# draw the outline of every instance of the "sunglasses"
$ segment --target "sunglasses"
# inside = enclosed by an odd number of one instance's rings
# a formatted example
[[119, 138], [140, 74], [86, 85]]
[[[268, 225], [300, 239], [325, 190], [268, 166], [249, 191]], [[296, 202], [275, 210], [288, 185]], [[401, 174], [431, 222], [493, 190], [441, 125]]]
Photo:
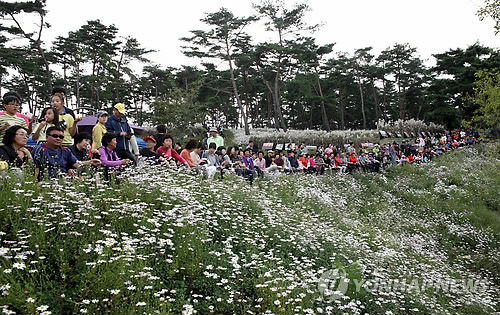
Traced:
[[52, 134], [50, 135], [46, 135], [54, 138], [64, 139], [64, 135], [60, 135]]

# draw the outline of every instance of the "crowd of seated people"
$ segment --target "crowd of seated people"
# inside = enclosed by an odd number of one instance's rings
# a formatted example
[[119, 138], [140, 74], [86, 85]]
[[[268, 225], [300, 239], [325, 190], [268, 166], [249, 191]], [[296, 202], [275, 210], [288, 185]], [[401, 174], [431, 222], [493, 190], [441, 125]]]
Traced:
[[[137, 162], [162, 165], [172, 169], [178, 169], [205, 174], [209, 179], [218, 174], [223, 178], [225, 173], [231, 173], [248, 178], [249, 182], [253, 184], [254, 179], [272, 174], [286, 174], [301, 173], [321, 175], [329, 171], [342, 173], [365, 172], [377, 172], [390, 165], [410, 163], [427, 163], [434, 157], [464, 145], [475, 144], [478, 140], [478, 135], [463, 130], [441, 135], [429, 136], [421, 136], [411, 141], [364, 144], [357, 148], [352, 143], [339, 146], [331, 144], [309, 147], [302, 143], [294, 146], [290, 145], [284, 150], [259, 150], [252, 140], [244, 149], [237, 146], [224, 147], [224, 140], [216, 127], [209, 128], [210, 136], [201, 141], [194, 139], [188, 140], [184, 148], [168, 134], [165, 126], [157, 126], [158, 134], [145, 137], [146, 146], [137, 154], [131, 153], [130, 137], [131, 131], [126, 118], [126, 110], [124, 104], [116, 104], [113, 108], [113, 114], [109, 120], [106, 112], [98, 112], [96, 125], [91, 135], [87, 133], [76, 133], [76, 123], [80, 118], [73, 118], [73, 114], [64, 107], [64, 91], [56, 91], [51, 100], [53, 105], [44, 109], [36, 126], [32, 127], [34, 119], [17, 113], [21, 100], [16, 93], [8, 92], [3, 99], [4, 112], [0, 113], [0, 134], [1, 132], [0, 158], [14, 168], [21, 168], [31, 163], [39, 180], [64, 175], [76, 175], [103, 170], [106, 181], [119, 174], [124, 168], [134, 166]], [[38, 143], [31, 151], [26, 148], [27, 139], [31, 132]]]

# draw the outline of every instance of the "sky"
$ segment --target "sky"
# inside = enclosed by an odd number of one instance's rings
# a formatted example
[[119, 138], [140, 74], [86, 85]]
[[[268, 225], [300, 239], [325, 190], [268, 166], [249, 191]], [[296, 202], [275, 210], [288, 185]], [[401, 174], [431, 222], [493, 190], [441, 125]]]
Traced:
[[[305, 18], [311, 23], [324, 23], [321, 29], [313, 35], [319, 44], [336, 43], [333, 51], [353, 53], [355, 49], [372, 46], [375, 54], [397, 43], [407, 43], [416, 48], [422, 59], [432, 64], [432, 54], [445, 52], [450, 49], [464, 48], [477, 42], [490, 47], [499, 47], [500, 38], [494, 36], [493, 20], [480, 21], [476, 14], [479, 7], [483, 4], [483, 0], [315, 0], [308, 0], [311, 10]], [[178, 39], [189, 35], [190, 30], [203, 29], [203, 23], [199, 21], [207, 13], [217, 12], [223, 6], [238, 16], [253, 14], [252, 4], [260, 0], [195, 0], [173, 1], [144, 0], [138, 1], [116, 0], [48, 0], [46, 21], [51, 24], [51, 28], [45, 30], [42, 37], [45, 42], [52, 42], [56, 36], [65, 36], [70, 31], [75, 31], [89, 20], [99, 19], [106, 25], [114, 24], [119, 30], [119, 35], [135, 37], [143, 47], [158, 51], [147, 55], [149, 59], [162, 67], [198, 64], [198, 60], [183, 56], [180, 46], [184, 44]], [[273, 39], [272, 35], [264, 31], [262, 25], [255, 25], [247, 30], [258, 41]], [[286, 1], [292, 5], [296, 1]]]

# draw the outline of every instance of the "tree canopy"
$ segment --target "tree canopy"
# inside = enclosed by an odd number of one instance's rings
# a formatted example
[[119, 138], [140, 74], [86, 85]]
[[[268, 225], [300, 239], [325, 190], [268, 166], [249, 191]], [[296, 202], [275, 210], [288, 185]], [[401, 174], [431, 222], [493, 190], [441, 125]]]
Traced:
[[[186, 30], [181, 49], [184, 54], [200, 61], [198, 67], [159, 65], [149, 62], [149, 54], [153, 52], [135, 38], [121, 32], [115, 25], [107, 25], [99, 20], [90, 20], [79, 27], [59, 36], [51, 43], [44, 41], [43, 30], [50, 26], [45, 19], [45, 1], [0, 2], [0, 89], [17, 91], [29, 107], [24, 109], [37, 114], [48, 104], [51, 86], [66, 87], [69, 106], [107, 109], [117, 102], [125, 103], [129, 109], [128, 114], [140, 124], [174, 123], [184, 129], [197, 124], [245, 128], [248, 134], [251, 127], [271, 127], [284, 130], [289, 128], [336, 129], [360, 129], [375, 128], [378, 120], [416, 119], [442, 124], [452, 129], [476, 116], [483, 103], [476, 98], [478, 86], [476, 73], [498, 72], [500, 61], [498, 52], [479, 43], [434, 54], [435, 66], [431, 67], [419, 55], [418, 48], [408, 43], [395, 43], [378, 54], [370, 47], [361, 47], [350, 52], [336, 50], [336, 43], [318, 43], [313, 33], [322, 25], [306, 23], [310, 9], [307, 3], [290, 4], [282, 0], [263, 0], [254, 4], [254, 11], [245, 16], [237, 16], [225, 7], [199, 17], [204, 26], [194, 30]], [[490, 17], [499, 22], [498, 1], [488, 0], [478, 14], [482, 18]], [[269, 40], [257, 42], [252, 31], [258, 26], [269, 33]], [[35, 16], [39, 21], [31, 25], [20, 23], [21, 13]]]

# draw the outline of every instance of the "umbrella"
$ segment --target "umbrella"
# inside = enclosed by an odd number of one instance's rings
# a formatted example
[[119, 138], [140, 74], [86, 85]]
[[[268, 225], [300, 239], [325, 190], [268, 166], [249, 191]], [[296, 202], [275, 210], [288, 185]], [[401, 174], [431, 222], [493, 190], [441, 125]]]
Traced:
[[[96, 125], [97, 121], [97, 117], [95, 116], [86, 116], [82, 118], [82, 120], [77, 123], [78, 131], [79, 132], [88, 132], [86, 133], [92, 134], [92, 130], [95, 125]], [[144, 129], [140, 127], [129, 122], [129, 126], [133, 129], [136, 136], [140, 134], [144, 131]]]

